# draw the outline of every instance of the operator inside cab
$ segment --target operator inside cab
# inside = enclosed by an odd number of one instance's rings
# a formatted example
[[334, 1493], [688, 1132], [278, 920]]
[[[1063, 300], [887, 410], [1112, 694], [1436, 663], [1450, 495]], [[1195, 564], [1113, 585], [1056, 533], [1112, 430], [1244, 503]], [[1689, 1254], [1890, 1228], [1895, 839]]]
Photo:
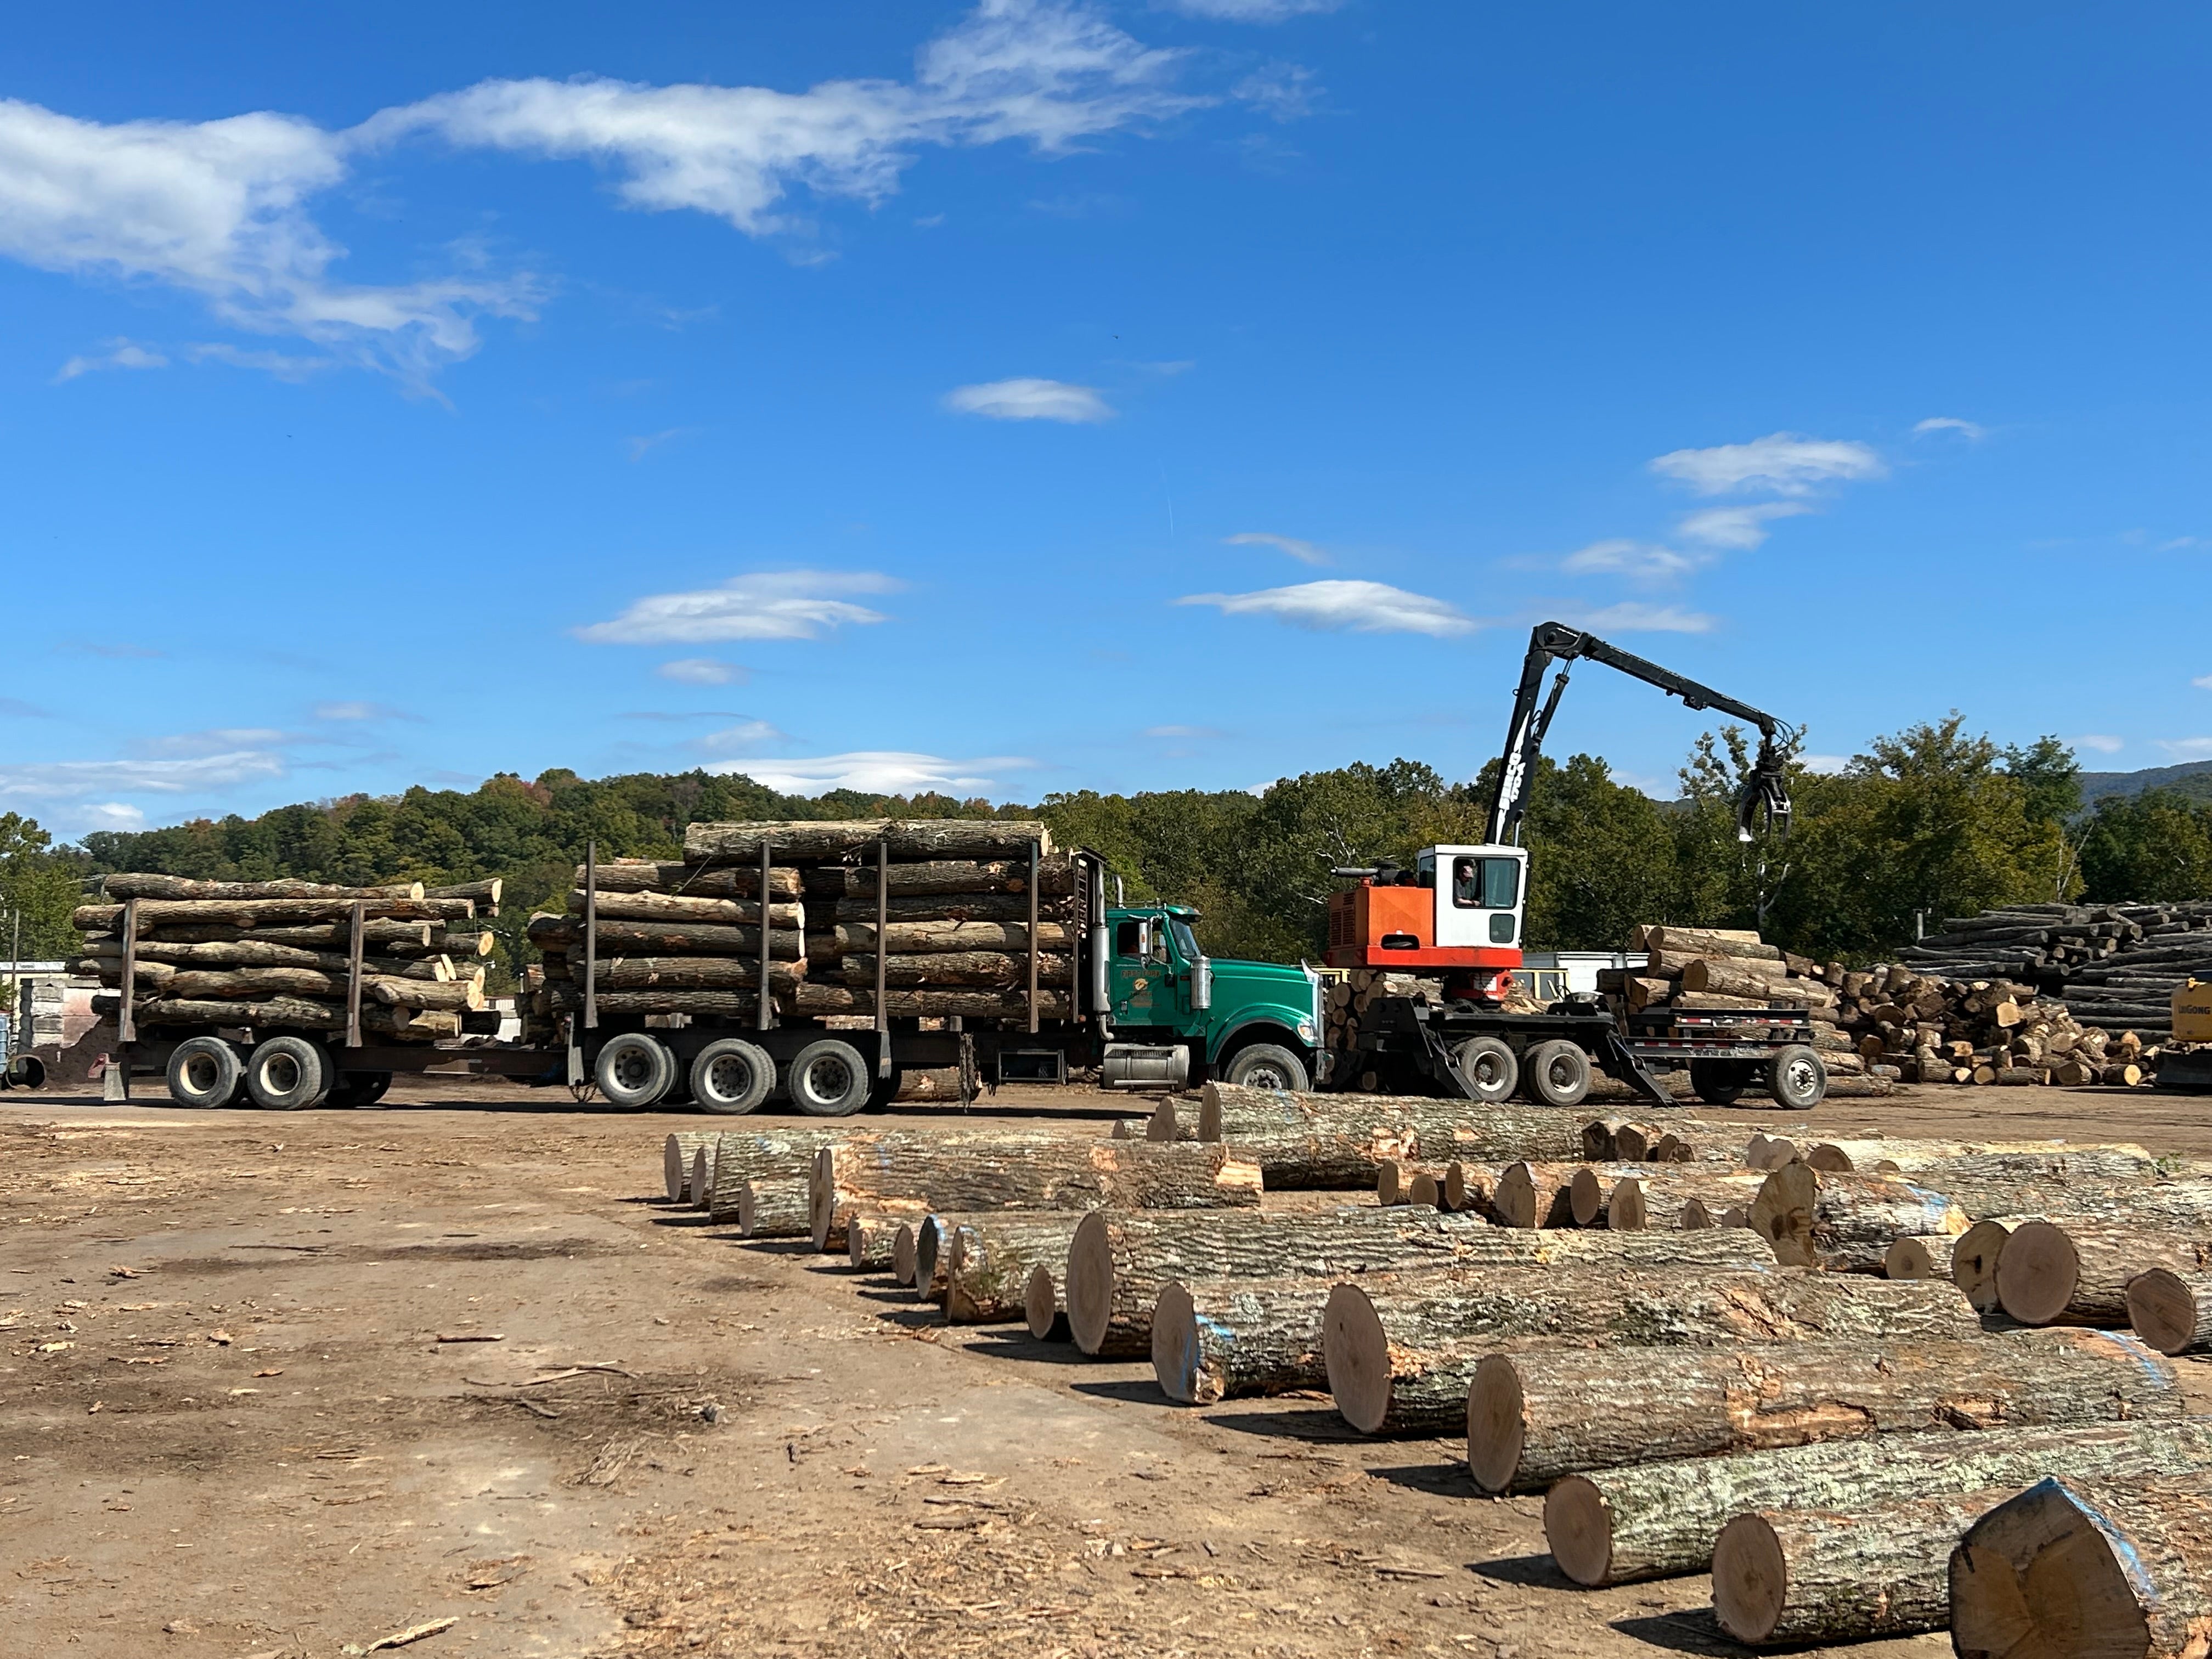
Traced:
[[1455, 903], [1462, 908], [1478, 907], [1483, 901], [1475, 859], [1462, 857], [1455, 860], [1453, 871], [1453, 894]]

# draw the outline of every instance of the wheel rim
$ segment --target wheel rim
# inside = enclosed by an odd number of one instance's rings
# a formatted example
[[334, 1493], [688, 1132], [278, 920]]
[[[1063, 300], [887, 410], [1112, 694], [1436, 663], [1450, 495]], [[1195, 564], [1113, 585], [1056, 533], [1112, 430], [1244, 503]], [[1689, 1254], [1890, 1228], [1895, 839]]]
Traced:
[[273, 1094], [283, 1095], [290, 1093], [299, 1086], [302, 1079], [302, 1069], [295, 1058], [287, 1054], [269, 1057], [263, 1066], [263, 1079], [264, 1088]]
[[203, 1054], [196, 1054], [189, 1058], [183, 1070], [184, 1081], [189, 1092], [203, 1095], [212, 1093], [217, 1083], [219, 1069], [212, 1057]]
[[1289, 1079], [1275, 1066], [1264, 1062], [1246, 1070], [1243, 1080], [1246, 1086], [1278, 1091], [1288, 1091], [1291, 1086]]
[[624, 1090], [641, 1089], [649, 1080], [653, 1071], [650, 1057], [639, 1049], [627, 1048], [617, 1053], [611, 1066], [617, 1084]]
[[1577, 1079], [1577, 1067], [1564, 1055], [1554, 1055], [1547, 1061], [1544, 1073], [1545, 1083], [1554, 1092], [1564, 1093], [1571, 1091]]
[[1811, 1063], [1802, 1059], [1789, 1063], [1784, 1071], [1784, 1086], [1792, 1096], [1800, 1096], [1810, 1093], [1816, 1082], [1814, 1068]]
[[808, 1068], [806, 1087], [810, 1096], [824, 1103], [842, 1101], [852, 1090], [854, 1079], [851, 1069], [842, 1059], [834, 1055], [826, 1055], [817, 1059]]
[[706, 1079], [707, 1091], [714, 1098], [727, 1102], [741, 1098], [750, 1091], [755, 1081], [753, 1067], [742, 1057], [735, 1054], [725, 1054], [715, 1059], [708, 1067]]
[[1494, 1051], [1486, 1050], [1477, 1055], [1474, 1063], [1472, 1080], [1480, 1088], [1496, 1088], [1503, 1078], [1503, 1068], [1498, 1057]]

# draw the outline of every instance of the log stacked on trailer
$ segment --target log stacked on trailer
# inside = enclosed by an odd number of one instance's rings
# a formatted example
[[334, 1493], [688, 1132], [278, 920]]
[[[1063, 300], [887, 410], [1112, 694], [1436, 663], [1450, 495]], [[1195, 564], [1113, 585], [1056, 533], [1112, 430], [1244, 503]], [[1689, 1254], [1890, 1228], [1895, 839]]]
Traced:
[[[1030, 917], [1035, 909], [1037, 1017], [1060, 1020], [1070, 1013], [1076, 924], [1073, 861], [1054, 852], [1047, 827], [1030, 821], [945, 819], [690, 824], [683, 861], [625, 860], [595, 864], [592, 896], [580, 865], [563, 913], [533, 915], [528, 934], [544, 954], [544, 984], [535, 1006], [544, 1018], [581, 1009], [586, 906], [597, 909], [596, 1004], [603, 1014], [757, 1018], [763, 953], [762, 848], [768, 848], [767, 974], [772, 1005], [781, 1014], [830, 1018], [875, 1015], [878, 974], [888, 1016], [1026, 1019], [1031, 960]], [[1037, 852], [1036, 895], [1030, 892], [1031, 845]]]
[[489, 1014], [484, 969], [492, 935], [472, 925], [479, 915], [496, 915], [501, 884], [495, 880], [426, 890], [421, 883], [343, 887], [298, 881], [217, 882], [121, 872], [103, 878], [104, 902], [78, 906], [71, 922], [87, 936], [73, 971], [100, 981], [97, 1012], [118, 1012], [127, 972], [136, 1026], [180, 1032], [236, 1027], [343, 1035], [348, 1028], [356, 912], [360, 918], [359, 1026], [378, 1042], [426, 1042], [459, 1036]]

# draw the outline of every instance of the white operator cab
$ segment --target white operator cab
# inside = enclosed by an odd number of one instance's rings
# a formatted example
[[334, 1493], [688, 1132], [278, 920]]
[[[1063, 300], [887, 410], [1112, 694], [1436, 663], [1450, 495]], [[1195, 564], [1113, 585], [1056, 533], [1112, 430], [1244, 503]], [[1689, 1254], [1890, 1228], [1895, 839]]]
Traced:
[[1487, 951], [1518, 951], [1522, 942], [1528, 852], [1523, 848], [1502, 845], [1435, 846], [1417, 854], [1416, 876], [1419, 886], [1435, 889], [1435, 947], [1439, 950], [1469, 949]]

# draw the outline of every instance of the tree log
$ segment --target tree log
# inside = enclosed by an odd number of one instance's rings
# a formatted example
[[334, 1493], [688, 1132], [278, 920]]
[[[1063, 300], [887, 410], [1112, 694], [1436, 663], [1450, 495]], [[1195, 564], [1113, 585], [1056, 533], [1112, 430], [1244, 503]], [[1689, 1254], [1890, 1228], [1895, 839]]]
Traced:
[[1854, 1173], [1865, 1165], [1867, 1173], [1887, 1173], [1874, 1166], [1887, 1162], [1920, 1184], [1943, 1188], [1939, 1174], [1972, 1182], [2043, 1177], [2059, 1180], [2111, 1179], [2156, 1175], [2157, 1161], [2143, 1148], [2131, 1145], [2080, 1145], [2061, 1141], [1978, 1143], [1918, 1139], [1863, 1139], [1822, 1141], [1807, 1150], [1806, 1161], [1824, 1172]]
[[[654, 987], [684, 989], [727, 989], [756, 987], [759, 979], [757, 959], [707, 957], [602, 957], [597, 963], [596, 985], [602, 989], [641, 989]], [[779, 991], [799, 984], [806, 969], [804, 962], [771, 961], [769, 983]], [[571, 977], [580, 994], [581, 977], [580, 963]]]
[[1902, 1286], [1801, 1272], [1760, 1272], [1760, 1246], [1747, 1229], [1679, 1235], [1589, 1233], [1565, 1237], [1620, 1243], [1699, 1241], [1692, 1261], [1649, 1250], [1639, 1258], [1536, 1270], [1513, 1264], [1368, 1279], [1339, 1284], [1328, 1308], [1323, 1338], [1331, 1391], [1347, 1422], [1364, 1432], [1399, 1432], [1465, 1426], [1470, 1382], [1480, 1360], [1505, 1348], [1586, 1342], [1631, 1346], [1728, 1345], [1825, 1338], [1864, 1341], [1972, 1336], [1979, 1325], [1946, 1287]]
[[1574, 1182], [1579, 1168], [1574, 1165], [1522, 1160], [1510, 1164], [1501, 1172], [1492, 1196], [1492, 1218], [1500, 1225], [1517, 1229], [1561, 1228], [1577, 1226], [1572, 1200]]
[[1966, 1531], [1951, 1558], [1949, 1610], [1954, 1650], [1961, 1659], [2201, 1659], [2212, 1647], [2212, 1492], [2202, 1470], [2148, 1482], [2117, 1478], [2112, 1471], [2059, 1472], [1987, 1512]]
[[2212, 1273], [2185, 1273], [2155, 1267], [2130, 1279], [2125, 1291], [2130, 1322], [2136, 1334], [2155, 1350], [2168, 1355], [2212, 1352]]
[[718, 1132], [680, 1132], [668, 1134], [664, 1144], [664, 1170], [669, 1202], [684, 1203], [693, 1197], [690, 1185], [693, 1152], [703, 1146], [710, 1146], [720, 1138]]
[[[939, 860], [890, 864], [884, 871], [888, 892], [891, 896], [1018, 895], [1026, 900], [1030, 876], [1027, 857], [993, 860]], [[804, 885], [811, 896], [860, 900], [872, 906], [877, 893], [878, 877], [870, 850], [863, 863], [828, 866], [806, 872]], [[1073, 892], [1073, 862], [1065, 855], [1051, 855], [1040, 860], [1037, 886], [1040, 896], [1065, 896]]]
[[[177, 926], [227, 926], [251, 931], [288, 924], [323, 922], [349, 923], [354, 902], [337, 899], [302, 898], [248, 901], [137, 901], [137, 926], [143, 929]], [[365, 915], [378, 919], [442, 921], [473, 917], [473, 900], [380, 898], [360, 902]], [[71, 924], [81, 931], [114, 931], [121, 927], [122, 905], [82, 905], [71, 913]]]
[[[1589, 1224], [1601, 1224], [1612, 1231], [1693, 1231], [1713, 1224], [1712, 1217], [1740, 1210], [1747, 1216], [1763, 1178], [1754, 1174], [1727, 1172], [1711, 1168], [1645, 1165], [1632, 1173], [1624, 1172], [1606, 1189], [1601, 1212]], [[1580, 1215], [1584, 1206], [1578, 1196], [1576, 1212]]]
[[[757, 896], [751, 899], [671, 895], [651, 891], [601, 892], [597, 896], [596, 909], [599, 921], [657, 921], [759, 927], [761, 908]], [[772, 929], [805, 930], [806, 912], [803, 902], [770, 902], [769, 924]], [[570, 890], [567, 899], [568, 914], [580, 919], [584, 915], [587, 895], [580, 889]]]
[[[255, 928], [224, 924], [172, 925], [142, 931], [141, 942], [174, 945], [209, 943], [262, 943], [322, 951], [349, 951], [349, 921], [278, 926]], [[442, 924], [401, 920], [370, 919], [364, 922], [363, 942], [367, 950], [400, 946], [428, 951]], [[114, 948], [119, 955], [119, 939]]]
[[[278, 996], [240, 1001], [164, 998], [142, 1003], [136, 1012], [139, 1023], [149, 1025], [204, 1029], [240, 1027], [328, 1031], [342, 1031], [347, 1027], [347, 1012], [342, 1005], [293, 997]], [[459, 1012], [395, 1007], [365, 1003], [360, 1013], [364, 1031], [413, 1041], [432, 1041], [462, 1034]]]
[[959, 1212], [1012, 1209], [1087, 1210], [1108, 1205], [1146, 1210], [1257, 1206], [1261, 1188], [1259, 1168], [1222, 1147], [1104, 1140], [1073, 1140], [1061, 1134], [1000, 1131], [990, 1139], [885, 1133], [865, 1144], [825, 1146], [817, 1156], [810, 1186], [813, 1236], [817, 1249], [832, 1249], [842, 1241], [846, 1216], [891, 1199], [920, 1200], [936, 1211]]
[[1784, 1507], [1843, 1509], [2029, 1483], [2049, 1474], [2070, 1476], [2087, 1472], [2118, 1477], [2195, 1470], [2212, 1462], [2212, 1418], [2181, 1418], [2149, 1423], [2021, 1430], [2012, 1434], [1931, 1433], [1886, 1436], [1717, 1457], [1663, 1462], [1567, 1477], [1551, 1488], [1545, 1503], [1545, 1527], [1554, 1559], [1570, 1579], [1593, 1587], [1706, 1571], [1721, 1528], [1738, 1513]]
[[[759, 900], [760, 883], [757, 858], [752, 868], [712, 868], [693, 864], [639, 860], [604, 860], [597, 863], [594, 874], [599, 893], [661, 892], [678, 896]], [[799, 899], [802, 894], [802, 873], [794, 867], [773, 866], [769, 873], [770, 901]], [[571, 886], [580, 890], [586, 880], [585, 866], [574, 866]]]
[[1024, 1293], [1024, 1322], [1030, 1335], [1037, 1340], [1069, 1340], [1070, 1332], [1059, 1277], [1049, 1266], [1041, 1263], [1032, 1267]]
[[[886, 986], [909, 988], [936, 986], [963, 987], [1026, 988], [1029, 962], [1028, 955], [977, 951], [908, 955], [891, 954], [884, 958]], [[1041, 954], [1037, 961], [1040, 990], [1050, 987], [1065, 988], [1070, 981], [1072, 959], [1066, 955]], [[872, 954], [842, 957], [842, 975], [848, 984], [873, 986], [877, 958]]]
[[[348, 971], [349, 958], [346, 954], [250, 939], [239, 941], [178, 944], [155, 941], [142, 943], [137, 950], [137, 971], [143, 975], [149, 963], [205, 969], [236, 968], [301, 968], [342, 976]], [[380, 954], [364, 954], [364, 970], [407, 976], [419, 966], [437, 961], [438, 956], [416, 956], [402, 960]], [[112, 951], [88, 959], [87, 971], [110, 975], [119, 974], [121, 954], [119, 944]]]
[[[975, 951], [1020, 951], [1026, 962], [1029, 932], [1026, 923], [944, 921], [888, 922], [884, 932], [888, 955]], [[841, 923], [835, 928], [833, 939], [842, 953], [873, 952], [877, 931], [872, 923]], [[1036, 931], [1040, 951], [1066, 953], [1072, 946], [1072, 930], [1063, 924], [1041, 921]]]
[[477, 903], [480, 914], [496, 917], [503, 890], [503, 878], [493, 877], [465, 883], [434, 887], [428, 890], [424, 896], [437, 899], [471, 899]]
[[[1030, 901], [1025, 894], [955, 894], [933, 896], [913, 896], [888, 899], [884, 921], [890, 923], [944, 922], [1027, 923]], [[872, 925], [877, 915], [872, 889], [868, 897], [839, 899], [833, 907], [816, 906], [817, 926]], [[1052, 897], [1039, 902], [1040, 921], [1065, 924], [1075, 919], [1069, 901]]]
[[2062, 1323], [2122, 1328], [2129, 1323], [2127, 1285], [2136, 1275], [2155, 1267], [2189, 1273], [2212, 1270], [2212, 1228], [2169, 1231], [2100, 1230], [2045, 1220], [2033, 1220], [2017, 1226], [2005, 1241], [1996, 1266], [1997, 1302], [2008, 1316], [2024, 1325]]
[[[343, 1000], [348, 993], [346, 974], [295, 968], [269, 967], [179, 971], [163, 982], [164, 996], [174, 1000], [253, 1000], [293, 997]], [[365, 974], [362, 981], [364, 1006], [371, 1000], [386, 1006], [458, 1011], [484, 1006], [481, 973], [448, 981]]]
[[1583, 1123], [1572, 1115], [1546, 1109], [1402, 1097], [1298, 1094], [1208, 1082], [1202, 1091], [1199, 1117], [1199, 1139], [1234, 1144], [1259, 1162], [1271, 1188], [1356, 1190], [1371, 1188], [1385, 1158], [1437, 1165], [1455, 1160], [1480, 1164], [1525, 1158], [1579, 1160], [1583, 1152]]
[[1749, 1211], [1753, 1227], [1772, 1243], [1777, 1259], [1787, 1264], [1819, 1267], [1832, 1271], [1879, 1273], [1889, 1246], [1900, 1236], [1928, 1234], [1955, 1237], [1971, 1224], [1966, 1212], [1944, 1194], [1890, 1178], [1823, 1174], [1798, 1161], [1772, 1170], [1762, 1183]]
[[1529, 1232], [1493, 1228], [1475, 1218], [1407, 1206], [1365, 1207], [1279, 1215], [1218, 1214], [1202, 1217], [1146, 1217], [1111, 1214], [1086, 1217], [1070, 1249], [1062, 1291], [1076, 1344], [1087, 1354], [1136, 1357], [1150, 1352], [1152, 1315], [1163, 1285], [1175, 1279], [1332, 1278], [1367, 1271], [1426, 1266], [1504, 1267], [1566, 1262], [1647, 1263], [1665, 1260], [1708, 1266], [1765, 1265], [1771, 1255], [1746, 1232], [1660, 1236], [1556, 1231]]
[[846, 1218], [845, 1244], [848, 1264], [855, 1271], [885, 1272], [893, 1268], [895, 1243], [902, 1228], [914, 1224], [922, 1212], [919, 1205], [894, 1203], [888, 1209], [856, 1211]]
[[2034, 1217], [2008, 1217], [1979, 1219], [1951, 1243], [1950, 1279], [1978, 1311], [1987, 1315], [1999, 1310], [1995, 1281], [1996, 1268], [2004, 1243], [2013, 1228]]
[[1225, 1398], [1275, 1394], [1325, 1386], [1326, 1368], [1322, 1348], [1321, 1322], [1334, 1283], [1328, 1276], [1285, 1279], [1213, 1278], [1171, 1280], [1162, 1286], [1152, 1309], [1150, 1342], [1155, 1379], [1170, 1399], [1186, 1405], [1212, 1404]]
[[214, 901], [240, 901], [271, 899], [421, 899], [426, 896], [422, 883], [414, 882], [377, 886], [352, 887], [285, 879], [260, 882], [233, 882], [191, 879], [151, 873], [113, 873], [101, 878], [101, 893], [110, 900]]
[[1742, 1348], [1726, 1353], [1625, 1350], [1490, 1353], [1478, 1363], [1463, 1401], [1470, 1472], [1480, 1488], [1492, 1493], [1540, 1488], [1565, 1475], [1659, 1460], [1711, 1456], [1832, 1440], [1943, 1429], [1990, 1430], [2181, 1416], [2185, 1405], [2173, 1370], [2131, 1337], [2062, 1329], [1950, 1340], [1815, 1341]]
[[[803, 1180], [776, 1177], [757, 1177], [738, 1183], [735, 1191], [735, 1218], [739, 1234], [747, 1239], [806, 1237], [810, 1231], [808, 1186]], [[717, 1181], [710, 1194], [719, 1194], [724, 1189], [718, 1172]]]
[[1651, 952], [1668, 952], [1759, 959], [1780, 963], [1784, 954], [1778, 947], [1759, 942], [1757, 934], [1735, 930], [1719, 930], [1668, 926], [1649, 928], [1643, 949]]
[[1832, 1010], [1838, 1002], [1834, 993], [1818, 982], [1751, 970], [1730, 962], [1702, 957], [1691, 959], [1682, 970], [1681, 985], [1686, 993], [1715, 993], [1744, 999], [1762, 1006], [1797, 1006]]
[[[1026, 988], [1018, 991], [945, 988], [892, 989], [885, 992], [885, 1012], [894, 1017], [961, 1017], [992, 1019], [1021, 1019], [1027, 1014]], [[875, 1011], [872, 989], [808, 982], [796, 987], [777, 1001], [793, 1012], [813, 1015], [866, 1014]], [[1070, 1018], [1072, 1012], [1067, 992], [1041, 988], [1036, 1000], [1040, 1021], [1060, 1021]]]
[[1890, 1279], [1948, 1282], [1952, 1279], [1953, 1255], [1956, 1241], [1943, 1237], [1923, 1235], [1902, 1237], [1893, 1241], [1883, 1257], [1883, 1275]]
[[1765, 1509], [1738, 1515], [1724, 1526], [1715, 1545], [1711, 1566], [1714, 1612], [1722, 1628], [1740, 1642], [1753, 1645], [1838, 1645], [1944, 1629], [1949, 1622], [1948, 1559], [1963, 1534], [1981, 1516], [2016, 1492], [2014, 1487], [1997, 1488], [1837, 1510]]
[[893, 860], [1026, 860], [1032, 841], [1048, 855], [1054, 850], [1049, 830], [1042, 822], [980, 819], [884, 820], [727, 823], [694, 823], [685, 827], [685, 861], [694, 864], [757, 863], [763, 842], [773, 847], [775, 854], [799, 860], [872, 860], [878, 843], [885, 843]]
[[1012, 1323], [1024, 1320], [1029, 1283], [1033, 1268], [1063, 1263], [1082, 1214], [1068, 1211], [1024, 1214], [975, 1214], [940, 1218], [951, 1235], [946, 1306], [948, 1320], [954, 1323]]
[[[732, 956], [757, 960], [761, 931], [757, 927], [669, 920], [653, 921], [602, 921], [598, 927], [598, 947], [602, 958], [621, 954]], [[542, 912], [530, 918], [526, 934], [532, 945], [581, 956], [586, 929], [582, 917]], [[771, 959], [796, 960], [804, 956], [804, 935], [797, 930], [770, 929]]]
[[847, 1139], [853, 1132], [848, 1128], [793, 1127], [725, 1133], [716, 1148], [714, 1184], [708, 1207], [709, 1218], [716, 1222], [743, 1221], [739, 1212], [740, 1189], [748, 1182], [793, 1182], [804, 1189], [809, 1185], [814, 1155], [823, 1147]]

